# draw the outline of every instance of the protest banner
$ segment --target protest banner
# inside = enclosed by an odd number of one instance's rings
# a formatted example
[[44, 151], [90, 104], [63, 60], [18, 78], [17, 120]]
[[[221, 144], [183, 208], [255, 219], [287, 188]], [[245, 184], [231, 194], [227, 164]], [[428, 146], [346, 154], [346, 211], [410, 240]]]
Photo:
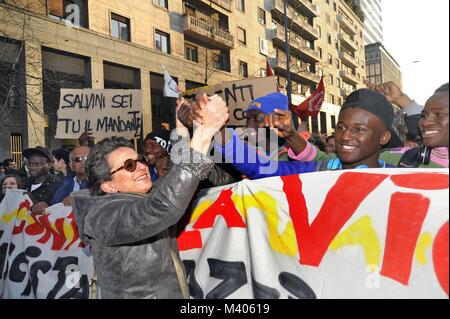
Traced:
[[31, 214], [30, 207], [32, 202], [23, 190], [8, 190], [0, 206], [0, 299], [88, 299], [90, 294], [89, 284], [93, 276], [94, 268], [90, 247], [83, 244], [79, 238], [77, 228], [71, 207], [64, 207], [62, 203], [46, 208], [46, 213], [42, 215]]
[[193, 101], [196, 95], [205, 93], [209, 95], [217, 94], [223, 98], [229, 109], [230, 116], [227, 125], [232, 126], [246, 126], [246, 116], [245, 112], [251, 101], [255, 99], [277, 91], [276, 77], [264, 77], [245, 80], [226, 82], [212, 86], [207, 86], [194, 89], [183, 92], [183, 98]]
[[196, 203], [189, 223], [178, 239], [182, 259], [185, 266], [192, 298], [404, 298], [448, 298], [449, 270], [449, 208], [448, 169], [369, 169], [354, 171], [330, 171], [246, 181], [205, 191]]
[[140, 90], [125, 90], [105, 89], [101, 90], [83, 89], [61, 89], [57, 128], [56, 133], [56, 138], [65, 139], [77, 139], [85, 131], [91, 131], [98, 142], [105, 137], [120, 136], [130, 139], [139, 138], [141, 133], [142, 125], [142, 99]]

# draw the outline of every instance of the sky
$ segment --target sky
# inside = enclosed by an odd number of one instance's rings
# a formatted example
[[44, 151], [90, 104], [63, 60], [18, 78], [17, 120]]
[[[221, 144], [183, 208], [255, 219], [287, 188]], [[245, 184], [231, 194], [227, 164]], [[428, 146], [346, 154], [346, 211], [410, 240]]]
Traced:
[[[382, 5], [384, 46], [400, 65], [403, 75], [403, 92], [423, 106], [426, 101], [439, 86], [449, 81], [449, 0], [382, 0]], [[418, 63], [411, 63], [414, 61], [421, 61]]]

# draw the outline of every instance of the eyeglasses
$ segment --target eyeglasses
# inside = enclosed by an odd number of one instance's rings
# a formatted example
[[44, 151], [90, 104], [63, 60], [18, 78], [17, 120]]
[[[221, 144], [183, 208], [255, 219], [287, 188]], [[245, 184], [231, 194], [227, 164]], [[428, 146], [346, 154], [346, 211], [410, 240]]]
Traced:
[[132, 173], [136, 170], [137, 166], [137, 162], [139, 162], [147, 166], [148, 166], [148, 164], [145, 158], [141, 154], [140, 156], [139, 154], [138, 159], [128, 159], [124, 162], [123, 166], [111, 172], [111, 176], [121, 170], [124, 169], [131, 173]]
[[76, 164], [77, 163], [83, 162], [87, 160], [87, 156], [76, 156], [78, 157], [74, 157], [73, 160]]

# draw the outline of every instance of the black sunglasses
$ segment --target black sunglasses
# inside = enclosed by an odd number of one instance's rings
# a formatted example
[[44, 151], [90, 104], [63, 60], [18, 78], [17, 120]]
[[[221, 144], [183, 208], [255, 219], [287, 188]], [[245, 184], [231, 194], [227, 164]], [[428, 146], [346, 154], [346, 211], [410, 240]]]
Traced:
[[148, 166], [148, 164], [146, 158], [139, 154], [138, 159], [127, 159], [121, 167], [111, 172], [111, 176], [121, 170], [124, 169], [131, 173], [135, 171], [137, 167], [137, 162], [139, 162], [147, 166]]
[[87, 160], [87, 156], [76, 156], [78, 157], [74, 157], [73, 160], [75, 163], [79, 163]]

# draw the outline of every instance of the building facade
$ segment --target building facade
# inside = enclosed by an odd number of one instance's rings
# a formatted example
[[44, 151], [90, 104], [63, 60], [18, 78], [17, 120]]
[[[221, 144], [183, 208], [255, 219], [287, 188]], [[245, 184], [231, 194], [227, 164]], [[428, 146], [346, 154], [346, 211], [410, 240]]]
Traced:
[[366, 60], [367, 80], [372, 83], [377, 84], [381, 84], [390, 81], [394, 82], [398, 87], [402, 88], [402, 75], [401, 70], [399, 65], [396, 61], [384, 47], [381, 43], [376, 43], [365, 46], [366, 56]]
[[0, 159], [13, 155], [20, 162], [21, 149], [38, 145], [46, 145], [53, 149], [66, 145], [75, 145], [76, 141], [55, 139], [60, 88], [125, 89], [141, 89], [143, 110], [143, 134], [174, 118], [173, 109], [167, 106], [167, 100], [163, 96], [163, 64], [180, 86], [187, 89], [245, 78], [265, 76], [266, 59], [277, 62], [273, 65], [281, 87], [286, 84], [287, 72], [291, 72], [294, 103], [299, 103], [315, 89], [322, 75], [326, 77], [327, 99], [320, 120], [313, 119], [312, 129], [330, 133], [344, 96], [363, 83], [364, 66], [362, 62], [363, 25], [343, 0], [321, 0], [315, 3], [309, 0], [287, 0], [290, 35], [290, 52], [292, 59], [288, 69], [285, 62], [284, 11], [282, 0], [162, 0], [136, 1], [98, 0], [49, 1], [32, 0], [4, 0], [0, 6], [0, 62], [14, 73], [0, 76], [0, 105], [7, 105], [7, 111], [0, 129], [2, 140], [0, 147]]
[[357, 4], [361, 7], [365, 17], [364, 24], [364, 33], [365, 45], [374, 43], [378, 42], [383, 43], [382, 4], [382, 0], [355, 0]]

